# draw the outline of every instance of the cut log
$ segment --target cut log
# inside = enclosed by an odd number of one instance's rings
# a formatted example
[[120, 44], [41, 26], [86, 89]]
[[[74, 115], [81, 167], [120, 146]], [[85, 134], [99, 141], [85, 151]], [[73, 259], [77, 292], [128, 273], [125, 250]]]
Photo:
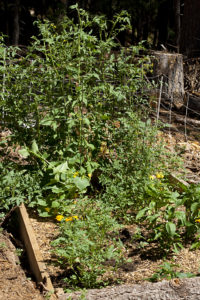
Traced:
[[162, 88], [162, 97], [166, 99], [173, 100], [173, 105], [174, 103], [175, 107], [179, 109], [183, 105], [184, 99], [184, 81], [183, 62], [183, 58], [181, 54], [177, 54], [158, 51], [154, 51], [156, 52], [153, 52], [154, 60], [153, 65], [154, 63], [154, 76], [156, 76], [158, 84], [162, 81], [163, 81]]
[[186, 109], [188, 109], [188, 114], [190, 115], [194, 115], [195, 117], [199, 117], [200, 115], [200, 98], [198, 94], [198, 96], [195, 94], [187, 94], [185, 101]]
[[148, 283], [140, 285], [139, 284], [131, 285], [122, 285], [114, 287], [101, 289], [102, 290], [90, 290], [85, 293], [77, 292], [63, 295], [59, 297], [59, 300], [68, 300], [66, 299], [75, 300], [81, 299], [92, 300], [154, 300], [200, 300], [200, 278], [196, 277], [197, 278], [183, 279], [181, 280], [177, 278], [170, 281], [163, 280], [163, 281], [156, 283]]

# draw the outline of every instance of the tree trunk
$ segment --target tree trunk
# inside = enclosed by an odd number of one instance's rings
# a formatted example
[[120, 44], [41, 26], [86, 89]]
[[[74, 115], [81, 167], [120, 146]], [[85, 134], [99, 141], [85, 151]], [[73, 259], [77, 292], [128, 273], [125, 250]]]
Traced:
[[[156, 283], [149, 283], [130, 285], [122, 285], [114, 287], [110, 287], [99, 290], [90, 290], [86, 292], [84, 299], [89, 300], [200, 300], [200, 278], [196, 277], [197, 278], [183, 279], [174, 279], [170, 281], [163, 280], [163, 281]], [[66, 294], [59, 297], [58, 300], [66, 300], [68, 299], [75, 300], [81, 299], [81, 293], [83, 297], [83, 293], [79, 292], [74, 293]]]
[[176, 43], [177, 51], [179, 54], [180, 50], [180, 38], [181, 22], [181, 0], [174, 0], [175, 2], [174, 1], [175, 13], [175, 23], [176, 39]]
[[180, 47], [181, 53], [185, 54], [189, 57], [196, 57], [200, 55], [200, 21], [199, 17], [200, 9], [200, 1], [198, 0], [185, 0], [184, 2], [184, 6], [183, 23], [181, 31]]
[[170, 6], [169, 5], [169, 1], [167, 0], [163, 0], [165, 1], [161, 1], [160, 5], [159, 5], [157, 18], [158, 36], [158, 41], [159, 45], [157, 46], [160, 46], [160, 44], [164, 44], [165, 46], [168, 37], [168, 33], [169, 15], [169, 10]]
[[160, 83], [162, 80], [162, 96], [166, 99], [173, 100], [174, 105], [178, 108], [182, 106], [184, 99], [184, 84], [183, 63], [183, 59], [181, 54], [174, 54], [165, 52], [161, 52], [157, 51], [152, 53], [155, 58], [154, 61], [154, 74], [157, 78], [157, 82]]
[[6, 35], [5, 40], [7, 43], [8, 45], [9, 41], [9, 25], [8, 10], [8, 5], [7, 0], [4, 0], [5, 16], [5, 33]]
[[19, 36], [20, 32], [19, 21], [19, 10], [20, 0], [15, 0], [14, 6], [13, 9], [13, 26], [12, 43], [14, 45], [18, 45], [19, 43]]

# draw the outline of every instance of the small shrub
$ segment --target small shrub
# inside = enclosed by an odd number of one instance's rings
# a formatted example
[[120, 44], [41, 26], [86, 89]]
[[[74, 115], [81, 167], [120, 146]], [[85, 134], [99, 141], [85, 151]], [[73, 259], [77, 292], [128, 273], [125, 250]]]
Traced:
[[70, 214], [57, 218], [61, 223], [60, 225], [61, 233], [59, 238], [55, 240], [52, 244], [55, 248], [55, 252], [59, 262], [63, 268], [67, 269], [72, 273], [65, 280], [68, 286], [76, 287], [76, 286], [88, 288], [97, 287], [103, 284], [100, 277], [105, 271], [103, 264], [106, 260], [112, 259], [116, 260], [116, 266], [122, 258], [122, 250], [123, 248], [120, 242], [116, 241], [116, 239], [111, 239], [109, 233], [112, 233], [113, 237], [115, 232], [120, 228], [119, 226], [113, 217], [111, 211], [100, 203], [94, 202], [90, 199], [85, 198], [76, 204], [73, 212], [75, 215]]

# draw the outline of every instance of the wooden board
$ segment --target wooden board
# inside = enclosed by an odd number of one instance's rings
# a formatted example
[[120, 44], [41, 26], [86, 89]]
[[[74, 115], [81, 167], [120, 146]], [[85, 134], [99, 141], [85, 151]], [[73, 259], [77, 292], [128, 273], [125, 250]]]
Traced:
[[169, 180], [174, 187], [175, 187], [177, 191], [182, 192], [191, 185], [187, 182], [177, 177], [174, 173], [170, 173], [169, 177], [168, 175]]
[[52, 300], [57, 299], [57, 298], [54, 293], [54, 289], [50, 278], [46, 270], [46, 267], [41, 254], [30, 220], [26, 209], [23, 203], [20, 206], [16, 208], [19, 219], [20, 236], [25, 246], [29, 262], [31, 271], [32, 271], [38, 284], [47, 294], [52, 295], [48, 299]]

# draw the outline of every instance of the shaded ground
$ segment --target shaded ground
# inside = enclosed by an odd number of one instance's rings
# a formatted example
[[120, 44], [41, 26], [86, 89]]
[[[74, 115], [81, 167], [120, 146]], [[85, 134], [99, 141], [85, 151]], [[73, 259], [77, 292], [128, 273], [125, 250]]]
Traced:
[[17, 250], [14, 246], [9, 239], [7, 235], [0, 231], [0, 300], [6, 300], [4, 299], [13, 300], [40, 300], [44, 299], [40, 293], [36, 288], [35, 283], [29, 278], [27, 278], [25, 273], [21, 267], [17, 253], [19, 253], [19, 249]]

